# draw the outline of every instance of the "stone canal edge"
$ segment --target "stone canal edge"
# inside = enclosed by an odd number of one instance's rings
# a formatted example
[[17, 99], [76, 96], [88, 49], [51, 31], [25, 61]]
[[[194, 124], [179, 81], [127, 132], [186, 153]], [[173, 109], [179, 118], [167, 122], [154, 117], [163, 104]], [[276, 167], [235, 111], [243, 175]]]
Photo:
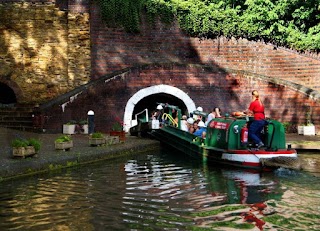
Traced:
[[[147, 138], [139, 138], [127, 134], [125, 142], [117, 144], [97, 146], [93, 147], [89, 145], [89, 135], [80, 134], [72, 135], [74, 146], [70, 151], [55, 150], [54, 143], [55, 139], [62, 134], [43, 134], [24, 132], [0, 128], [0, 149], [1, 153], [0, 158], [0, 181], [25, 176], [31, 175], [43, 172], [47, 172], [58, 169], [83, 165], [104, 160], [113, 159], [155, 150], [159, 150], [160, 146], [159, 142], [155, 140]], [[12, 155], [11, 141], [16, 137], [31, 138], [36, 138], [40, 140], [42, 144], [40, 151], [36, 156], [27, 158], [13, 158]], [[287, 137], [287, 144], [291, 144], [292, 148], [298, 149], [298, 153], [301, 152], [310, 151], [316, 154], [320, 154], [320, 136], [309, 137], [301, 136], [302, 135], [289, 134]], [[308, 160], [301, 163], [304, 165], [315, 162]], [[311, 166], [305, 166], [305, 169], [309, 169]], [[315, 170], [320, 173], [320, 168]]]

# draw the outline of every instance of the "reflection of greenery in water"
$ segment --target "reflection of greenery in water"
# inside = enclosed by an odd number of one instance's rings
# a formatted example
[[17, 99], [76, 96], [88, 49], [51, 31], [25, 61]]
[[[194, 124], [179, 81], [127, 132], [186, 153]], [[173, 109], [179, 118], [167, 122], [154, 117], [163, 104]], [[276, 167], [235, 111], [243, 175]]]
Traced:
[[[18, 229], [31, 230], [42, 230], [49, 229], [57, 224], [63, 230], [69, 229], [78, 230], [107, 230], [126, 230], [130, 229], [143, 230], [257, 230], [255, 222], [248, 223], [244, 218], [244, 214], [252, 213], [259, 219], [266, 222], [263, 226], [264, 230], [320, 230], [319, 222], [320, 216], [320, 183], [317, 177], [301, 172], [282, 169], [268, 174], [253, 173], [232, 168], [227, 169], [215, 166], [214, 167], [196, 163], [190, 159], [176, 155], [172, 158], [151, 153], [147, 155], [141, 155], [105, 162], [98, 163], [85, 167], [79, 167], [72, 170], [56, 172], [14, 182], [3, 182], [0, 186], [0, 230]], [[259, 202], [265, 203], [267, 214], [253, 209], [252, 204]]]
[[[217, 222], [210, 225], [213, 228], [223, 227], [227, 227], [237, 229], [253, 229], [254, 227], [254, 225], [250, 223], [235, 223], [239, 220], [234, 219], [231, 221], [221, 222]], [[222, 229], [217, 229], [220, 230]]]
[[320, 230], [320, 225], [318, 221], [320, 220], [320, 184], [319, 178], [309, 174], [309, 173], [294, 171], [285, 169], [281, 169], [275, 172], [275, 175], [279, 180], [284, 191], [281, 201], [275, 201], [274, 207], [275, 207], [277, 213], [264, 218], [268, 226], [276, 228], [279, 230]]
[[287, 217], [284, 215], [280, 215], [278, 214], [269, 216], [263, 219], [271, 225], [273, 226], [271, 227], [277, 228], [293, 230], [319, 230], [319, 225], [315, 226], [315, 221], [320, 219], [320, 215], [315, 215], [304, 213], [299, 213], [295, 215], [297, 216], [295, 217]]
[[264, 220], [272, 224], [273, 226], [274, 227], [279, 226], [277, 227], [287, 228], [291, 230], [294, 230], [295, 226], [296, 227], [294, 223], [293, 225], [291, 218], [287, 218], [282, 215], [277, 214], [265, 218]]
[[[263, 186], [250, 186], [249, 192], [260, 193], [259, 199], [267, 205], [267, 210], [274, 211], [270, 214], [261, 214], [255, 211], [254, 213], [256, 217], [264, 222], [263, 228], [277, 230], [320, 230], [320, 226], [317, 221], [320, 219], [320, 188], [319, 179], [313, 175], [308, 173], [284, 169], [271, 173], [268, 178], [260, 178], [262, 179], [272, 179], [278, 183], [272, 184], [268, 187]], [[226, 177], [221, 178], [221, 174], [216, 168], [204, 170], [207, 182], [207, 189], [221, 194], [226, 193], [226, 185], [231, 190], [228, 194], [229, 199], [223, 202], [231, 205], [225, 204], [220, 206], [216, 203], [211, 203], [211, 206], [191, 214], [200, 230], [204, 230], [212, 228], [219, 230], [224, 230], [229, 228], [236, 229], [253, 229], [255, 222], [249, 223], [245, 222], [240, 214], [250, 211], [249, 205], [236, 205], [239, 201], [239, 195], [243, 182], [237, 178], [229, 179]], [[198, 230], [196, 227], [191, 230]], [[237, 200], [232, 200], [232, 196]], [[269, 192], [262, 193], [265, 190]], [[238, 174], [241, 175], [241, 170]]]
[[217, 215], [226, 212], [230, 212], [235, 211], [241, 209], [247, 208], [249, 206], [239, 205], [237, 206], [227, 206], [221, 207], [217, 209], [209, 210], [211, 211], [203, 211], [194, 213], [193, 216], [198, 217], [203, 217]]
[[[255, 226], [252, 224], [241, 222], [239, 224], [239, 219], [241, 214], [248, 209], [248, 206], [244, 205], [225, 205], [223, 206], [218, 207], [220, 208], [205, 210], [207, 211], [196, 212], [192, 214], [192, 216], [196, 222], [197, 225], [214, 228], [225, 227], [237, 229], [251, 229]], [[199, 229], [193, 228], [191, 229], [193, 230], [197, 230]]]

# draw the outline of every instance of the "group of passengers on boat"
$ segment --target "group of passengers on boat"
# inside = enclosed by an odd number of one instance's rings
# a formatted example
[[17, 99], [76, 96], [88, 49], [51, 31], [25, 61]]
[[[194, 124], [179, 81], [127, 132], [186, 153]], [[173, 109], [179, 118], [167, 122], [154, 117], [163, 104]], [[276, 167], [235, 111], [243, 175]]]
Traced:
[[208, 124], [212, 119], [221, 117], [221, 112], [220, 108], [216, 107], [212, 109], [212, 110], [206, 117], [202, 116], [200, 112], [204, 112], [202, 107], [198, 107], [196, 111], [200, 113], [191, 115], [188, 119], [186, 115], [182, 115], [181, 125], [181, 129], [188, 132], [193, 134], [199, 137], [205, 138], [206, 136], [206, 128]]
[[[181, 130], [191, 133], [199, 137], [205, 138], [206, 134], [206, 128], [209, 121], [215, 118], [221, 117], [221, 112], [220, 108], [217, 107], [213, 108], [211, 112], [207, 115], [203, 112], [203, 108], [199, 106], [196, 110], [197, 113], [190, 113], [189, 118], [186, 114], [181, 116], [180, 125]], [[152, 113], [152, 119], [159, 120], [161, 124], [165, 124], [167, 122], [165, 118], [163, 118], [164, 112], [164, 108], [160, 103], [157, 107], [156, 111]], [[171, 115], [174, 121], [175, 121], [175, 125], [177, 126], [179, 122], [178, 111], [174, 109], [172, 109]]]
[[[181, 130], [191, 133], [199, 137], [206, 138], [206, 128], [208, 124], [212, 119], [221, 117], [221, 111], [219, 107], [214, 107], [209, 114], [205, 114], [202, 107], [198, 107], [195, 112], [189, 114], [189, 118], [186, 114], [181, 116], [180, 125]], [[244, 115], [253, 116], [253, 120], [250, 124], [248, 132], [249, 137], [255, 144], [259, 148], [265, 146], [260, 137], [261, 130], [267, 123], [265, 119], [264, 106], [261, 101], [258, 91], [253, 90], [251, 94], [252, 96], [252, 100], [247, 110], [243, 111], [237, 116]], [[166, 123], [166, 119], [163, 118], [164, 111], [164, 107], [160, 104], [159, 104], [156, 111], [152, 115], [152, 119], [160, 120], [159, 121], [162, 125]], [[176, 126], [178, 127], [179, 120], [178, 111], [173, 108], [171, 115], [174, 121]]]

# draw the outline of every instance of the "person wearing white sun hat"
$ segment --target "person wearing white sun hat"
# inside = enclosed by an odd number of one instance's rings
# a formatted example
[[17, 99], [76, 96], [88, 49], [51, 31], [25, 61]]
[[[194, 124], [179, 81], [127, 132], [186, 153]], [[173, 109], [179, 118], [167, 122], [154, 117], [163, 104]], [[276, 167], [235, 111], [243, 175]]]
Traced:
[[194, 120], [194, 119], [190, 117], [190, 118], [187, 119], [187, 123], [188, 131], [191, 133], [195, 132], [194, 131], [194, 126], [193, 128]]
[[204, 122], [203, 121], [199, 121], [198, 124], [199, 129], [193, 133], [195, 135], [199, 137], [204, 137], [204, 133], [206, 132], [206, 126]]

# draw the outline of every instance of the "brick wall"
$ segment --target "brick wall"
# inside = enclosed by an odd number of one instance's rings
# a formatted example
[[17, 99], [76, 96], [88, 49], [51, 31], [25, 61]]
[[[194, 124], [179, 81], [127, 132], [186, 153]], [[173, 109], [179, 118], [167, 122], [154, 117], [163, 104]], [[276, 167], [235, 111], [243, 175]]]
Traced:
[[[92, 86], [67, 105], [64, 112], [58, 104], [47, 111], [49, 129], [60, 131], [61, 125], [71, 119], [82, 119], [86, 117], [86, 112], [91, 109], [96, 112], [97, 128], [103, 131], [109, 130], [116, 116], [122, 118], [128, 100], [138, 91], [146, 87], [161, 84], [165, 84], [176, 87], [187, 93], [197, 105], [201, 105], [207, 110], [216, 105], [221, 107], [223, 111], [243, 110], [250, 100], [250, 90], [255, 89], [259, 90], [267, 107], [267, 113], [274, 118], [300, 124], [304, 119], [306, 108], [312, 106], [313, 120], [319, 125], [319, 99], [312, 100], [307, 96], [312, 90], [317, 94], [320, 86], [318, 79], [320, 71], [320, 60], [316, 54], [302, 54], [260, 42], [251, 42], [244, 39], [229, 39], [221, 38], [212, 40], [187, 37], [176, 24], [168, 26], [158, 22], [153, 26], [142, 23], [140, 34], [129, 34], [118, 28], [109, 28], [101, 21], [99, 10], [93, 1], [86, 0], [78, 1], [64, 0], [54, 1], [32, 1], [0, 0], [0, 80], [14, 89], [19, 102], [45, 102], [86, 83], [90, 80], [100, 79], [107, 74], [129, 67], [137, 67], [112, 81]], [[301, 84], [293, 87], [292, 83]]]
[[129, 34], [124, 32], [120, 29], [109, 28], [102, 22], [97, 6], [93, 5], [91, 9], [92, 71], [92, 78], [98, 78], [110, 72], [139, 64], [164, 63], [176, 62], [179, 63], [193, 63], [210, 65], [237, 70], [242, 70], [259, 74], [283, 79], [297, 83], [318, 91], [320, 90], [319, 78], [320, 72], [320, 58], [318, 54], [304, 54], [293, 51], [261, 42], [251, 42], [244, 39], [228, 39], [224, 38], [214, 39], [206, 39], [192, 38], [187, 36], [179, 29], [177, 24], [168, 26], [158, 23], [153, 27], [146, 24], [142, 24], [141, 34]]
[[312, 121], [318, 125], [320, 124], [320, 105], [300, 92], [284, 85], [274, 83], [275, 79], [266, 78], [263, 76], [252, 75], [251, 73], [232, 71], [227, 72], [216, 67], [192, 64], [171, 64], [161, 65], [157, 65], [150, 65], [133, 68], [128, 71], [116, 76], [112, 81], [104, 81], [91, 87], [89, 90], [78, 95], [76, 99], [68, 103], [63, 113], [60, 106], [55, 106], [54, 111], [50, 110], [45, 113], [52, 116], [48, 124], [46, 125], [48, 130], [52, 130], [61, 131], [62, 124], [71, 120], [81, 120], [86, 118], [87, 111], [91, 110], [95, 110], [96, 130], [107, 132], [111, 130], [112, 125], [118, 118], [123, 119], [124, 113], [128, 101], [141, 89], [161, 84], [173, 86], [183, 91], [194, 100], [196, 106], [202, 106], [205, 111], [209, 111], [213, 107], [217, 106], [221, 108], [223, 113], [230, 113], [234, 111], [242, 111], [247, 108], [251, 100], [251, 90], [258, 89], [261, 95], [262, 100], [266, 107], [266, 116], [293, 124], [299, 124], [305, 122], [305, 113], [309, 106], [313, 106], [312, 115]]

